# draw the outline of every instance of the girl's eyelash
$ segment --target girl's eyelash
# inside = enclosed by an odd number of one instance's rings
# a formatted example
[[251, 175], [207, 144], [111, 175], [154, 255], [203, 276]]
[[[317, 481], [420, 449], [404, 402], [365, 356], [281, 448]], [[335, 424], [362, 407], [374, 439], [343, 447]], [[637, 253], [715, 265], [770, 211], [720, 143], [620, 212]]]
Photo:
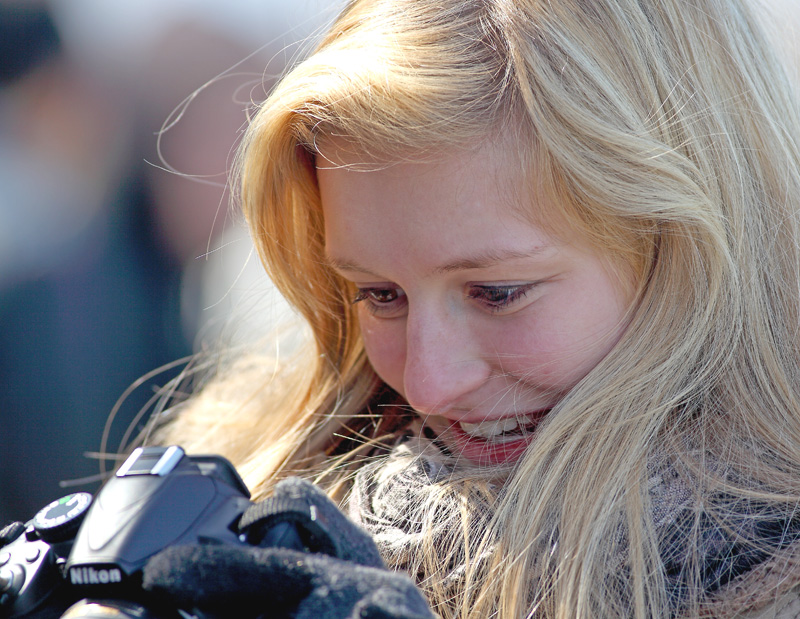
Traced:
[[[354, 304], [367, 300], [377, 303], [388, 303], [396, 299], [400, 296], [396, 289], [388, 288], [358, 288], [351, 302]], [[385, 296], [394, 295], [394, 299], [383, 298], [385, 299], [378, 298], [382, 295]]]
[[[503, 285], [470, 285], [467, 297], [480, 303], [493, 312], [500, 312], [526, 297], [527, 293], [535, 287], [536, 283], [527, 283], [523, 284]], [[352, 305], [365, 302], [367, 309], [374, 314], [387, 313], [394, 313], [400, 310], [406, 294], [401, 289], [388, 287], [366, 287], [357, 289], [351, 301]]]
[[536, 284], [516, 284], [503, 286], [475, 285], [471, 286], [468, 295], [469, 299], [474, 299], [481, 302], [494, 311], [499, 311], [511, 305], [517, 301], [525, 297]]
[[405, 294], [401, 289], [391, 288], [367, 287], [369, 288], [358, 288], [350, 303], [355, 304], [364, 302], [368, 311], [375, 315], [380, 315], [393, 316], [402, 311]]

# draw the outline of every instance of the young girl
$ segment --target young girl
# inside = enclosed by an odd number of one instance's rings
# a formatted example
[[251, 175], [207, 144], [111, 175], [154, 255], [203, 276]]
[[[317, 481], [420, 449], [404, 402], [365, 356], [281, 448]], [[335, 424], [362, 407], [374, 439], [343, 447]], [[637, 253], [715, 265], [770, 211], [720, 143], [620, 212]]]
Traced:
[[158, 433], [158, 440], [231, 457], [258, 498], [269, 495], [278, 481], [291, 475], [313, 479], [373, 536], [388, 567], [409, 573], [441, 617], [800, 616], [800, 366], [798, 355], [800, 320], [800, 107], [746, 0], [356, 0], [350, 3], [315, 53], [288, 74], [254, 116], [241, 150], [239, 184], [242, 205], [267, 272], [311, 327], [310, 355], [292, 363], [247, 359], [211, 384]]

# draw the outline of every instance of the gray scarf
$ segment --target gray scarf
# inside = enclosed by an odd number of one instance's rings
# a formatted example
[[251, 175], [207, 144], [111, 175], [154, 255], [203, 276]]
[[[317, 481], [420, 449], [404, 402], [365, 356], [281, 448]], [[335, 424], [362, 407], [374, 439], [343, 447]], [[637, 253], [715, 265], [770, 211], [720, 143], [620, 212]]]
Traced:
[[[671, 462], [663, 459], [650, 466], [649, 488], [654, 522], [661, 541], [660, 547], [673, 612], [677, 614], [698, 587], [709, 595], [769, 557], [771, 552], [785, 548], [800, 537], [800, 517], [791, 519], [766, 505], [717, 493], [706, 498], [706, 504], [713, 504], [716, 517], [712, 518], [699, 497], [703, 496], [689, 474], [680, 472]], [[383, 557], [391, 566], [410, 572], [412, 576], [423, 577], [423, 570], [413, 561], [423, 553], [424, 545], [450, 545], [462, 529], [462, 499], [455, 493], [443, 494], [444, 481], [450, 479], [454, 471], [453, 461], [443, 454], [432, 441], [418, 436], [402, 437], [389, 454], [361, 468], [357, 474], [349, 503], [350, 516], [373, 536]], [[463, 553], [450, 553], [439, 574], [445, 588], [457, 587], [465, 569]], [[469, 501], [474, 515], [470, 530], [481, 532], [493, 514], [491, 504], [483, 497], [477, 497], [478, 504]], [[430, 525], [426, 531], [419, 515], [435, 504], [435, 516], [425, 518]], [[611, 559], [624, 574], [627, 552]], [[700, 574], [688, 574], [689, 567], [697, 564], [696, 557], [702, 557]]]

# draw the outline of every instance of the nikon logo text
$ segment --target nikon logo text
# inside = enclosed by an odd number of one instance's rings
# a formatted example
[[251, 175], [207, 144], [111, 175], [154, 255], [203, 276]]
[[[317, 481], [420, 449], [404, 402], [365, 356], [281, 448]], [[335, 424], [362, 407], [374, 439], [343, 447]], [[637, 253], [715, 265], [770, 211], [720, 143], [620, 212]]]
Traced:
[[120, 583], [122, 579], [121, 571], [117, 568], [103, 569], [96, 569], [92, 567], [74, 567], [69, 570], [71, 584], [77, 585], [100, 585], [116, 583]]

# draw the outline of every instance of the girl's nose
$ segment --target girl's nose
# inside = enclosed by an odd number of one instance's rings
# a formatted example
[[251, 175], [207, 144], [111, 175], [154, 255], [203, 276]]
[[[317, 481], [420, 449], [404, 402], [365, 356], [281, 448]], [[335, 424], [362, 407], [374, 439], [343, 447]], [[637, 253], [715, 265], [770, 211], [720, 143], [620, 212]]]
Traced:
[[419, 412], [425, 414], [440, 414], [453, 407], [470, 406], [468, 396], [486, 381], [490, 373], [490, 368], [480, 353], [479, 338], [474, 336], [463, 319], [454, 318], [443, 313], [410, 311], [406, 322], [406, 355], [404, 373], [404, 391], [408, 403]]

